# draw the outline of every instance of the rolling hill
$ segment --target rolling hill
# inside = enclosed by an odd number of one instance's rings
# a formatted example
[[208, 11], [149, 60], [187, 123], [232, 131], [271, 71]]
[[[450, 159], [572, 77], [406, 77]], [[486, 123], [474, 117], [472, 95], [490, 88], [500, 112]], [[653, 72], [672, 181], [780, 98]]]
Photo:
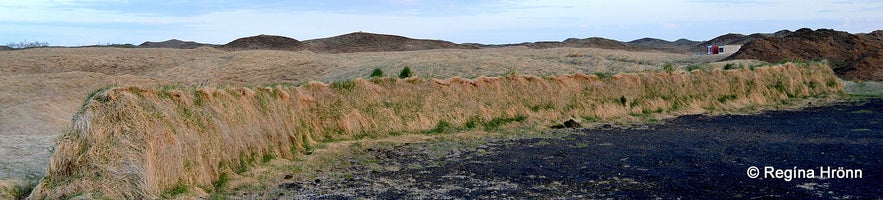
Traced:
[[765, 38], [750, 42], [744, 45], [740, 51], [732, 55], [726, 59], [756, 59], [771, 62], [778, 62], [784, 60], [829, 60], [838, 76], [851, 80], [883, 80], [883, 31], [876, 31], [866, 34], [851, 34], [846, 32], [827, 29], [819, 29], [814, 31], [805, 27], [783, 38], [773, 37]]
[[271, 35], [262, 35], [240, 38], [218, 47], [221, 49], [228, 50], [275, 50], [298, 51], [308, 49], [307, 45], [297, 40], [288, 37]]
[[381, 52], [404, 51], [426, 50], [435, 49], [477, 49], [477, 47], [467, 45], [463, 45], [441, 40], [436, 40], [414, 39], [401, 36], [360, 32], [346, 34], [327, 38], [316, 39], [304, 41], [309, 46], [309, 50], [321, 53], [342, 53], [365, 52]]
[[157, 42], [153, 42], [147, 41], [137, 46], [143, 48], [166, 48], [187, 49], [192, 49], [205, 46], [214, 46], [216, 45], [209, 44], [199, 43], [191, 41], [184, 41], [176, 39], [165, 40], [167, 41]]

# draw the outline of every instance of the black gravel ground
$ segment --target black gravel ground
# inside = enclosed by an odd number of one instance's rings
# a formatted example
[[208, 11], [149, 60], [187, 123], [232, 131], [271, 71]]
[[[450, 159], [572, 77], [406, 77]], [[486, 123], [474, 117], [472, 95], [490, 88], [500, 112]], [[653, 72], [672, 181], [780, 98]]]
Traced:
[[[331, 171], [316, 180], [294, 181], [278, 185], [282, 191], [277, 198], [286, 199], [574, 199], [612, 198], [617, 199], [779, 199], [883, 199], [883, 99], [873, 100], [810, 108], [798, 111], [776, 111], [752, 115], [703, 116], [682, 116], [659, 125], [635, 128], [606, 125], [593, 128], [569, 130], [561, 137], [493, 141], [472, 147], [454, 146], [441, 147], [437, 144], [410, 144], [375, 150], [369, 149], [368, 159], [361, 158]], [[861, 170], [861, 178], [811, 178], [792, 176], [790, 181], [764, 173], [767, 166], [783, 170], [804, 169], [813, 170], [815, 176], [822, 175], [821, 168]], [[759, 167], [759, 178], [750, 178], [747, 171], [752, 166]]]

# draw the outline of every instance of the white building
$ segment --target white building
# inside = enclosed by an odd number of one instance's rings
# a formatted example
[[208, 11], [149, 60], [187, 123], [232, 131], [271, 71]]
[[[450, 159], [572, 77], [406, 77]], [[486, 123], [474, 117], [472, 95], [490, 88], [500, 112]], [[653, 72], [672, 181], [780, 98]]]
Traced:
[[731, 54], [736, 52], [741, 49], [741, 45], [720, 45], [722, 46], [716, 45], [711, 45], [707, 46], [707, 54], [711, 55], [712, 54]]

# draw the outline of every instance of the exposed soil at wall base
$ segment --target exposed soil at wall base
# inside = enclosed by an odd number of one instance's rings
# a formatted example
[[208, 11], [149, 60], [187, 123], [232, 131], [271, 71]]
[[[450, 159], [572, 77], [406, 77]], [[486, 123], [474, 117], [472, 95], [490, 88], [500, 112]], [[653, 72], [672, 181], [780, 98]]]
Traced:
[[[836, 199], [845, 198], [870, 199], [883, 197], [883, 156], [883, 103], [882, 99], [865, 102], [846, 103], [797, 111], [776, 111], [753, 115], [708, 116], [696, 115], [679, 117], [663, 124], [631, 128], [606, 125], [588, 129], [565, 130], [560, 137], [492, 141], [475, 147], [459, 148], [428, 143], [400, 145], [383, 149], [369, 149], [368, 154], [319, 174], [316, 180], [283, 180], [276, 191], [267, 191], [262, 194], [241, 193], [247, 197], [262, 196], [266, 198], [295, 199], [344, 199], [359, 198], [396, 199], [437, 199], [462, 198], [471, 199], [580, 198], [670, 199], [773, 198], [800, 199]], [[781, 169], [813, 169], [816, 176], [822, 175], [819, 167], [826, 167], [862, 170], [862, 178], [846, 179], [795, 178], [789, 181], [764, 175], [765, 165]], [[761, 178], [749, 178], [745, 171], [752, 166], [760, 167]]]

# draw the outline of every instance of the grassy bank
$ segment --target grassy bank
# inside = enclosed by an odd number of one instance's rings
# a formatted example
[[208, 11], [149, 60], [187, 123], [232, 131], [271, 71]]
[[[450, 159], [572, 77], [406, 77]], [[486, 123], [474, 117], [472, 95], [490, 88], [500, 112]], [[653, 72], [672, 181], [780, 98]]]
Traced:
[[792, 99], [843, 96], [843, 88], [828, 66], [821, 63], [786, 64], [776, 66], [746, 69], [681, 72], [655, 72], [602, 76], [577, 74], [545, 77], [511, 75], [507, 77], [455, 78], [440, 80], [381, 78], [368, 80], [358, 79], [327, 84], [315, 82], [301, 86], [279, 85], [256, 87], [204, 87], [200, 88], [168, 86], [155, 88], [115, 87], [98, 90], [88, 97], [81, 110], [73, 118], [72, 125], [60, 141], [51, 160], [48, 175], [41, 180], [31, 197], [40, 198], [64, 198], [80, 195], [128, 199], [168, 197], [184, 193], [208, 194], [222, 187], [230, 175], [243, 172], [256, 163], [277, 158], [291, 158], [299, 154], [307, 154], [322, 142], [413, 133], [429, 134], [468, 129], [492, 130], [508, 123], [519, 122], [546, 126], [571, 118], [594, 120], [606, 120], [664, 114], [701, 113], [711, 111], [729, 111], [785, 103]]

